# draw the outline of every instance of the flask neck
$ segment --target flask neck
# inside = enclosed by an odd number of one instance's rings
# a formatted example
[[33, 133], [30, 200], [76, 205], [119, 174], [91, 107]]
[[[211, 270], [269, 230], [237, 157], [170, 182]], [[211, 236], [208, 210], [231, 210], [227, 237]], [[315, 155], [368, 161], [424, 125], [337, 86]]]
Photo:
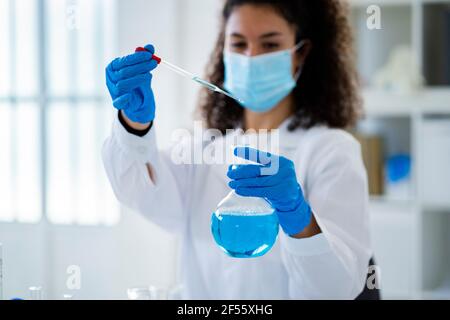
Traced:
[[245, 197], [238, 195], [233, 189], [219, 204], [216, 211], [219, 213], [239, 213], [257, 215], [265, 215], [274, 213], [274, 209], [267, 200], [262, 198], [256, 197]]

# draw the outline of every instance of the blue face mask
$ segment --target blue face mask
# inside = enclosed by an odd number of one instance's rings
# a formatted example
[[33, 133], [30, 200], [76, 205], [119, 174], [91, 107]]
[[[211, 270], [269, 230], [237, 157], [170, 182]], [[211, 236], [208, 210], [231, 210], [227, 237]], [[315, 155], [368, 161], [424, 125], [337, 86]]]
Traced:
[[303, 42], [301, 42], [292, 49], [251, 57], [235, 53], [224, 51], [224, 57], [225, 73], [224, 88], [242, 101], [243, 106], [255, 112], [267, 112], [273, 108], [287, 96], [288, 96], [295, 87], [301, 71], [299, 71], [295, 78], [292, 75], [292, 53], [302, 48]]

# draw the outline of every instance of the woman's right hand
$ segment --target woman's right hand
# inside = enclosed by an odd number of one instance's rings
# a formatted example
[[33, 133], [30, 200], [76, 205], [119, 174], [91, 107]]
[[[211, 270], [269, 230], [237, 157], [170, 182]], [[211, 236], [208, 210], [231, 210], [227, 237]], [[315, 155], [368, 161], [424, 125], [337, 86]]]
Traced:
[[155, 116], [155, 101], [153, 91], [151, 87], [152, 76], [150, 72], [158, 66], [157, 61], [153, 60], [152, 56], [155, 50], [151, 44], [144, 47], [148, 51], [137, 52], [133, 54], [113, 60], [106, 68], [106, 83], [115, 108], [122, 111], [130, 121], [140, 124], [148, 124], [154, 120]]

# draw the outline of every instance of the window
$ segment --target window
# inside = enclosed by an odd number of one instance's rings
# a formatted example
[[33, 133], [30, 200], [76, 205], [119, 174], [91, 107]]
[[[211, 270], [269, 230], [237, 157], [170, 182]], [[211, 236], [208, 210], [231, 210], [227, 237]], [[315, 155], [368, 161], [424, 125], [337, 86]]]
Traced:
[[113, 56], [115, 3], [111, 0], [0, 0], [0, 42], [2, 46], [0, 53], [0, 138], [0, 221], [36, 223], [45, 215], [50, 222], [59, 224], [108, 225], [116, 223], [119, 218], [118, 206], [107, 181], [101, 161], [101, 146], [109, 131], [113, 115], [104, 84], [104, 67]]

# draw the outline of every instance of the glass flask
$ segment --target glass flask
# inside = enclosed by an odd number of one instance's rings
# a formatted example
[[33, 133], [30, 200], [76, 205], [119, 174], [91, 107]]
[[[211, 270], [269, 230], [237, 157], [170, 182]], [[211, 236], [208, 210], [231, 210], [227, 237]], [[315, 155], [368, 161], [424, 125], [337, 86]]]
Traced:
[[146, 286], [144, 287], [139, 287], [129, 288], [127, 291], [127, 295], [129, 300], [167, 300], [168, 298], [168, 290], [164, 288], [153, 286]]
[[263, 198], [246, 197], [242, 197], [236, 194], [233, 190], [220, 202], [216, 210], [212, 215], [211, 222], [211, 228], [214, 239], [220, 248], [231, 257], [238, 258], [249, 258], [262, 256], [270, 250], [275, 242], [278, 234], [279, 226], [278, 218], [272, 206]]

